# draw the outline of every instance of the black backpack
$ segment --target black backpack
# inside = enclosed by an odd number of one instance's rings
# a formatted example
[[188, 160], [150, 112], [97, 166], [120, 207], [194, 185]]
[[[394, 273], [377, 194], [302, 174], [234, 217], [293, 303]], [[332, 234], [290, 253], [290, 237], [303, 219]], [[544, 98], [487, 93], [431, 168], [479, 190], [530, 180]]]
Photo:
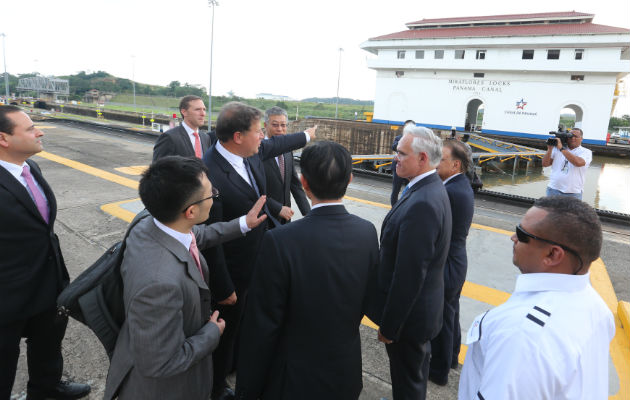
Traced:
[[125, 242], [130, 232], [139, 221], [151, 214], [144, 210], [137, 214], [130, 224], [122, 241], [118, 242], [111, 247], [95, 262], [66, 287], [57, 298], [57, 308], [60, 315], [69, 316], [86, 325], [92, 330], [103, 345], [111, 360], [120, 329], [125, 319], [125, 315], [123, 295], [123, 285], [120, 270], [126, 246]]

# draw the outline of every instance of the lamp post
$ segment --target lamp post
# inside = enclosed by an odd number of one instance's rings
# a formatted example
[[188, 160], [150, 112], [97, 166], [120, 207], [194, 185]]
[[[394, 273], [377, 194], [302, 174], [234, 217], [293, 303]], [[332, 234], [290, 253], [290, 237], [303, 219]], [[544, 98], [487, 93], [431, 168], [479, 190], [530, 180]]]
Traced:
[[214, 15], [214, 8], [219, 5], [217, 0], [208, 0], [208, 6], [212, 9], [211, 26], [211, 32], [210, 55], [210, 64], [209, 79], [208, 94], [209, 98], [208, 109], [208, 130], [211, 131], [212, 109], [212, 78], [213, 56], [213, 37]]
[[135, 80], [135, 55], [132, 55], [132, 83], [133, 95], [134, 113], [137, 113], [136, 104], [136, 99]]
[[339, 48], [339, 59], [338, 74], [337, 91], [336, 96], [336, 100], [335, 119], [339, 118], [338, 117], [338, 111], [339, 95], [340, 77], [341, 61], [341, 57], [343, 50], [343, 48]]
[[5, 90], [6, 100], [8, 101], [9, 96], [9, 92], [8, 75], [6, 67], [6, 52], [5, 39], [6, 35], [4, 33], [0, 33], [0, 37], [1, 35], [3, 39], [3, 51], [4, 71]]

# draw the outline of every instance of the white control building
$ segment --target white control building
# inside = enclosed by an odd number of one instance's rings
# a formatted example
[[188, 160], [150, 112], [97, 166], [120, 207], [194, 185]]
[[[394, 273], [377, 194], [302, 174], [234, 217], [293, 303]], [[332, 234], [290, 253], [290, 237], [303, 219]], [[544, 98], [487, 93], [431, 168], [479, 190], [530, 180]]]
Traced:
[[407, 30], [372, 38], [360, 45], [363, 49], [377, 55], [368, 61], [368, 67], [376, 70], [376, 90], [373, 122], [400, 124], [409, 119], [428, 127], [441, 129], [474, 130], [497, 135], [548, 138], [548, 132], [557, 130], [562, 110], [567, 108], [575, 111], [576, 125], [584, 130], [584, 143], [605, 144], [608, 123], [624, 78], [630, 71], [630, 29], [593, 24], [593, 14], [565, 12], [436, 19], [426, 19], [406, 24]]

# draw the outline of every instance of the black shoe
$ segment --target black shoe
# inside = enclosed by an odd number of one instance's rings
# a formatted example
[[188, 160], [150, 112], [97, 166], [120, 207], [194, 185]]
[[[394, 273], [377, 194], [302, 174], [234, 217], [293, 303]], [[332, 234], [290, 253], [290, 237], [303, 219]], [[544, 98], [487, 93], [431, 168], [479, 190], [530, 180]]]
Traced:
[[34, 388], [28, 388], [26, 400], [43, 400], [47, 399], [66, 400], [80, 399], [88, 395], [92, 388], [86, 384], [75, 383], [70, 381], [61, 381], [56, 384], [54, 388], [47, 390], [42, 390]]
[[432, 382], [440, 386], [446, 386], [448, 383], [448, 375], [444, 377], [439, 377], [435, 375], [429, 374], [428, 379]]
[[213, 400], [231, 400], [235, 399], [235, 393], [231, 388], [227, 387], [226, 387], [217, 395], [212, 395], [211, 398]]

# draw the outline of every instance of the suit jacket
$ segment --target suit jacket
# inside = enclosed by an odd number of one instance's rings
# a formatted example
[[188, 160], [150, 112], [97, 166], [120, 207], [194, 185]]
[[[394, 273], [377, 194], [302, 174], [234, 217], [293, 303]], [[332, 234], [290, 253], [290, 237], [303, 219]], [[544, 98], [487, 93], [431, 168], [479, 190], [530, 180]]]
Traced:
[[452, 217], [452, 231], [448, 255], [444, 270], [445, 292], [446, 298], [452, 298], [458, 295], [466, 279], [467, 265], [466, 239], [472, 222], [474, 210], [474, 194], [470, 184], [470, 181], [465, 174], [460, 174], [448, 181], [445, 186], [449, 198]]
[[[116, 344], [107, 379], [104, 399], [111, 399], [118, 394], [120, 399], [208, 399], [212, 385], [212, 352], [218, 344], [220, 336], [219, 328], [208, 320], [211, 314], [209, 289], [190, 254], [182, 244], [158, 228], [151, 217], [138, 222], [127, 239], [121, 273], [124, 285], [124, 298], [126, 317]], [[199, 249], [241, 236], [238, 220], [225, 223], [193, 227]], [[200, 260], [206, 280], [208, 276], [208, 267], [204, 258], [200, 254]]]
[[375, 272], [378, 262], [378, 238], [373, 224], [347, 212], [343, 205], [317, 207], [302, 219], [269, 231], [265, 234], [247, 299], [239, 347], [239, 363], [236, 392], [239, 399], [357, 399], [362, 389], [362, 367], [359, 328], [365, 309], [370, 274]]
[[[181, 125], [165, 132], [159, 136], [154, 146], [153, 155], [153, 162], [162, 157], [177, 155], [185, 157], [195, 157], [195, 152], [189, 136], [184, 127]], [[209, 133], [198, 131], [202, 148], [202, 155], [206, 152], [210, 146], [216, 142], [216, 137], [213, 132]]]
[[447, 194], [443, 184], [438, 175], [434, 173], [418, 181], [396, 203], [384, 219], [381, 232], [380, 259], [373, 302], [367, 315], [380, 326], [381, 333], [388, 339], [396, 341], [403, 339], [416, 342], [423, 342], [431, 339], [439, 333], [442, 323], [442, 313], [444, 294], [444, 266], [448, 251], [452, 226], [450, 206]]
[[306, 215], [310, 210], [310, 205], [304, 191], [294, 164], [293, 154], [289, 152], [282, 154], [284, 165], [284, 174], [285, 178], [283, 182], [279, 167], [275, 157], [268, 159], [263, 162], [266, 175], [267, 192], [268, 196], [267, 202], [271, 213], [282, 223], [287, 222], [280, 219], [279, 214], [283, 206], [291, 207], [291, 195], [292, 193], [302, 215]]
[[[216, 144], [204, 155], [203, 160], [209, 171], [208, 176], [213, 186], [219, 190], [220, 196], [215, 201], [210, 213], [210, 222], [227, 221], [237, 218], [247, 213], [258, 199], [256, 192], [236, 171], [229, 163], [216, 149]], [[213, 257], [212, 261], [223, 267], [214, 277], [217, 281], [223, 292], [216, 295], [216, 299], [224, 299], [234, 291], [233, 280], [237, 279], [243, 282], [247, 283], [251, 277], [254, 261], [259, 249], [263, 234], [268, 228], [270, 223], [276, 225], [273, 215], [268, 215], [267, 219], [262, 224], [250, 231], [242, 238], [226, 243], [222, 246], [224, 259], [220, 260]], [[303, 147], [306, 143], [305, 133], [298, 133], [282, 136], [278, 136], [262, 141], [258, 153], [248, 158], [251, 169], [261, 195], [267, 194], [265, 171], [263, 165], [264, 160], [275, 157], [286, 152]]]
[[0, 324], [9, 324], [17, 320], [28, 318], [43, 311], [55, 308], [57, 296], [70, 280], [62, 255], [58, 238], [53, 229], [57, 210], [56, 200], [51, 188], [43, 177], [39, 167], [33, 160], [27, 160], [32, 175], [42, 188], [49, 205], [49, 223], [45, 222], [25, 187], [4, 168], [0, 166], [0, 204], [2, 208], [0, 216]]

